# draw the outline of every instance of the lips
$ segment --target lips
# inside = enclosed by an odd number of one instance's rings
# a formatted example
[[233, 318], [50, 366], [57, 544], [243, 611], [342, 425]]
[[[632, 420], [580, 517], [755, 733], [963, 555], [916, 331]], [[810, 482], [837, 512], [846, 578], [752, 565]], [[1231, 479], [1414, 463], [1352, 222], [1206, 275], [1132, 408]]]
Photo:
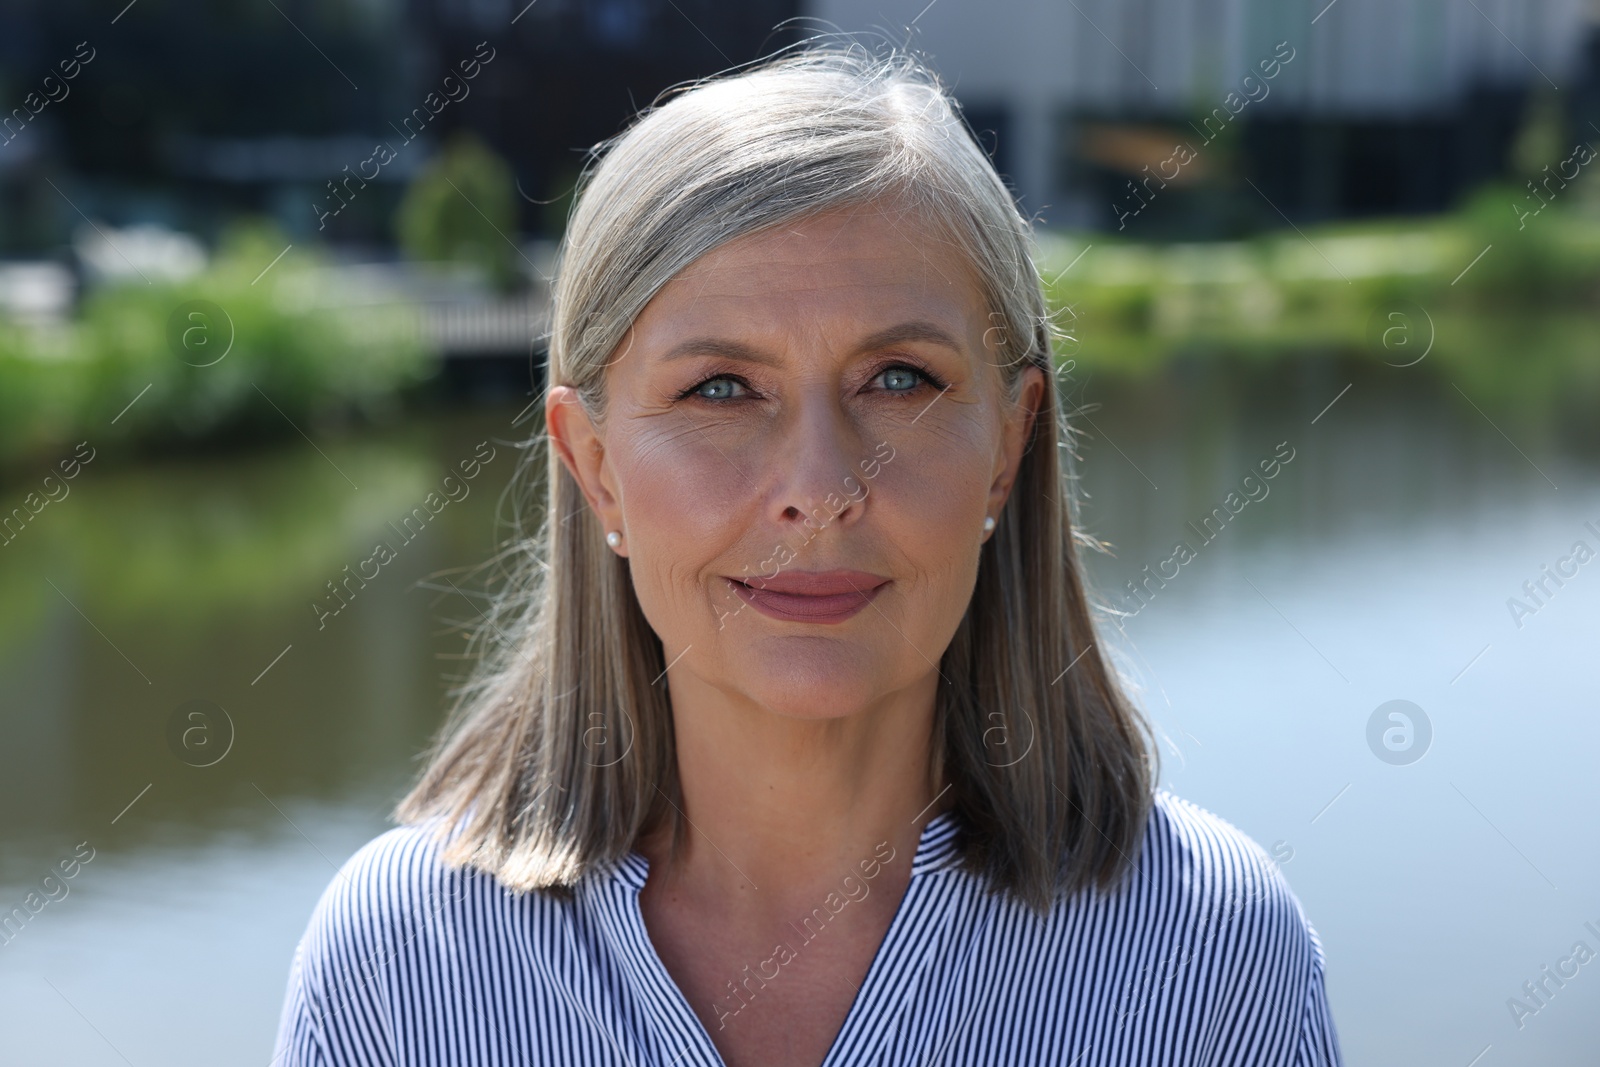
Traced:
[[734, 579], [727, 579], [740, 598], [764, 615], [782, 620], [824, 623], [842, 622], [865, 608], [890, 581], [885, 578], [862, 571], [836, 570], [824, 572], [785, 572], [770, 578], [756, 577], [744, 582]]

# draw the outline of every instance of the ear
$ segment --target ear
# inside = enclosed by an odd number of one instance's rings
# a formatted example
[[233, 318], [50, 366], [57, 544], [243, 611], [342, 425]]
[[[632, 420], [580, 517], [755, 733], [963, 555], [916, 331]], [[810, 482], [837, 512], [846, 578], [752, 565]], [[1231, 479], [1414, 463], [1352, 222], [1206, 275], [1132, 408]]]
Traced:
[[1032, 436], [1034, 424], [1045, 396], [1044, 390], [1050, 385], [1043, 371], [1034, 365], [1023, 370], [1018, 402], [1008, 407], [1005, 417], [1002, 446], [996, 461], [996, 468], [989, 498], [987, 514], [998, 517], [1010, 495], [1026, 447]]
[[[624, 531], [621, 509], [615, 489], [613, 474], [606, 459], [604, 444], [587, 412], [581, 403], [576, 390], [569, 386], [554, 386], [548, 390], [545, 409], [547, 433], [556, 453], [579, 487], [604, 530]], [[625, 542], [614, 551], [626, 557]]]

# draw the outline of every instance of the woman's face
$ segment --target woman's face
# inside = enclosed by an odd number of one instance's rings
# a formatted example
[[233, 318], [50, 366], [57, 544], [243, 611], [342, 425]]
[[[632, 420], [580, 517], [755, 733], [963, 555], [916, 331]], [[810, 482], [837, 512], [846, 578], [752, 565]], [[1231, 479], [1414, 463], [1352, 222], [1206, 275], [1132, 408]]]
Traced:
[[[809, 720], [845, 716], [934, 689], [939, 661], [967, 608], [976, 578], [985, 516], [999, 517], [1046, 383], [1044, 372], [1030, 366], [1018, 406], [1003, 402], [995, 329], [960, 254], [931, 236], [915, 217], [876, 206], [837, 210], [729, 242], [693, 262], [653, 298], [610, 358], [604, 425], [592, 426], [569, 389], [553, 389], [546, 409], [552, 438], [607, 530], [619, 530], [641, 609], [664, 645], [674, 703], [683, 693], [715, 691], [736, 705]], [[807, 581], [806, 595], [780, 595]]]

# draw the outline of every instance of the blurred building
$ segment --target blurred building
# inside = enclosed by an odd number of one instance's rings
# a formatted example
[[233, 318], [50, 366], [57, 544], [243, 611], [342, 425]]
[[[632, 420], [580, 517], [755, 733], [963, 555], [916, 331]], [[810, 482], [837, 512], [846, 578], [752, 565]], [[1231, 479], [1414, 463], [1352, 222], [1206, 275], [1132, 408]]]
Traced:
[[588, 147], [619, 132], [629, 117], [668, 86], [744, 63], [797, 38], [796, 28], [783, 24], [799, 12], [795, 0], [408, 0], [410, 21], [418, 40], [428, 43], [421, 87], [428, 88], [452, 72], [486, 40], [497, 56], [484, 70], [473, 96], [443, 125], [446, 131], [464, 123], [482, 134], [513, 164], [528, 221], [550, 232], [558, 231]]
[[[152, 221], [211, 235], [222, 220], [241, 211], [272, 213], [292, 233], [368, 245], [390, 242], [394, 207], [406, 182], [453, 132], [467, 127], [484, 136], [513, 166], [521, 198], [524, 231], [557, 231], [585, 148], [615, 133], [631, 113], [669, 85], [743, 63], [794, 39], [797, 0], [213, 0], [173, 0], [135, 4], [112, 21], [100, 0], [8, 0], [0, 6], [0, 117], [21, 103], [83, 43], [91, 59], [57, 102], [0, 136], [0, 254], [36, 253], [61, 244], [82, 213], [120, 225]], [[341, 191], [359, 191], [334, 218], [321, 215]], [[393, 159], [377, 167], [368, 162], [380, 142], [393, 149]], [[70, 177], [53, 191], [43, 177]]]
[[[809, 0], [807, 13], [854, 33], [914, 25], [909, 41], [929, 54], [969, 111], [1027, 208], [1055, 225], [1111, 226], [1144, 198], [1141, 227], [1187, 213], [1228, 213], [1239, 199], [1217, 197], [1217, 177], [1254, 181], [1256, 206], [1276, 218], [1265, 198], [1295, 218], [1440, 209], [1501, 168], [1530, 91], [1571, 92], [1585, 79], [1595, 14], [1587, 0], [1051, 0]], [[1195, 149], [1193, 160], [1168, 163], [1179, 141]], [[1165, 164], [1170, 181], [1141, 183]]]
[[[217, 227], [240, 212], [275, 214], [305, 231], [317, 228], [311, 205], [328, 182], [370, 154], [373, 137], [411, 94], [411, 72], [419, 56], [397, 0], [172, 0], [112, 6], [93, 0], [6, 0], [0, 7], [0, 113], [15, 120], [0, 138], [0, 255], [59, 254], [86, 217], [116, 227], [152, 223], [213, 238]], [[386, 232], [389, 204], [374, 194], [345, 216], [351, 232], [376, 235]], [[414, 161], [401, 160], [382, 177], [394, 187]]]
[[[116, 228], [155, 223], [212, 240], [223, 223], [243, 212], [272, 214], [290, 234], [380, 256], [392, 249], [394, 209], [408, 181], [456, 130], [480, 133], [514, 170], [522, 236], [557, 236], [586, 153], [669, 86], [745, 63], [812, 32], [835, 30], [890, 39], [922, 51], [955, 90], [981, 140], [1033, 216], [1052, 226], [1138, 227], [1141, 236], [1230, 232], [1334, 216], [1439, 210], [1507, 167], [1508, 149], [1538, 93], [1558, 97], [1573, 135], [1600, 116], [1592, 0], [877, 0], [144, 0], [109, 18], [98, 0], [9, 0], [0, 7], [0, 116], [12, 113], [73, 55], [93, 53], [65, 94], [0, 137], [0, 257], [62, 255], [86, 217]], [[393, 159], [373, 164], [379, 142], [394, 148]], [[1194, 158], [1174, 160], [1180, 142]]]

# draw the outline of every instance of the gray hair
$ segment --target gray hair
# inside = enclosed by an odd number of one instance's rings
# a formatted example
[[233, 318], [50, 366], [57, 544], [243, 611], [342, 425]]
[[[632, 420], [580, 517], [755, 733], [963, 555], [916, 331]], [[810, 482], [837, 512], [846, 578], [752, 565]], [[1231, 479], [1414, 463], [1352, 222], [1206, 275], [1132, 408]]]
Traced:
[[[596, 147], [582, 176], [557, 261], [546, 382], [571, 386], [597, 424], [605, 419], [605, 374], [638, 314], [664, 285], [698, 257], [732, 239], [827, 209], [897, 202], [960, 252], [990, 313], [1002, 389], [1015, 402], [1026, 367], [1039, 366], [1050, 382], [1011, 495], [982, 553], [972, 602], [939, 667], [956, 684], [938, 688], [932, 756], [951, 785], [964, 866], [1041, 912], [1058, 893], [1113, 885], [1134, 861], [1149, 815], [1156, 772], [1155, 748], [1097, 639], [1077, 550], [1096, 542], [1077, 533], [1071, 432], [1055, 390], [1054, 342], [1058, 337], [1035, 262], [1032, 229], [936, 75], [909, 53], [800, 44], [750, 67], [668, 90], [625, 131]], [[481, 653], [418, 782], [395, 810], [403, 823], [438, 818], [449, 830], [445, 861], [486, 870], [514, 889], [564, 890], [593, 868], [612, 865], [658, 824], [682, 832], [670, 703], [656, 680], [666, 669], [661, 645], [635, 600], [626, 560], [611, 553], [580, 489], [542, 432], [529, 449], [517, 477], [533, 477], [542, 452], [546, 478], [540, 527], [514, 544], [516, 563], [474, 642]]]

